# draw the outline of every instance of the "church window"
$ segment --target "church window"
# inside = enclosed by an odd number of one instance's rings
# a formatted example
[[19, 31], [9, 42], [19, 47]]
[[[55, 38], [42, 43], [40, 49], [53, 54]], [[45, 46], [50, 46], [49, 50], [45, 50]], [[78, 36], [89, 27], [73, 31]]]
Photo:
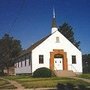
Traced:
[[72, 55], [72, 64], [76, 64], [76, 56], [74, 55]]
[[57, 63], [57, 61], [54, 62]]
[[22, 59], [21, 61], [21, 68], [22, 66]]
[[26, 65], [26, 55], [25, 57], [25, 67]]
[[19, 60], [18, 62], [18, 68], [19, 66]]
[[61, 42], [59, 41], [59, 37], [56, 37], [56, 43], [57, 43]]
[[17, 62], [15, 65], [15, 68], [17, 68]]
[[25, 67], [26, 65], [26, 58], [25, 60]]
[[22, 60], [21, 62], [21, 68], [22, 66]]
[[29, 56], [29, 66], [31, 63], [31, 56]]
[[44, 62], [44, 56], [43, 55], [39, 55], [39, 64], [43, 64]]

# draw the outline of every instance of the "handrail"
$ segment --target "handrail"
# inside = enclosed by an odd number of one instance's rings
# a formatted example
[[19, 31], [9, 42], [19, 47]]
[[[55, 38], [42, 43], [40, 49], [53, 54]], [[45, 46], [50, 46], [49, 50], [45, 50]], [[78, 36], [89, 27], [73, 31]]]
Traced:
[[[70, 68], [75, 70], [75, 72], [78, 72], [78, 70], [71, 64], [68, 65], [72, 67]], [[57, 69], [54, 65], [54, 69], [57, 70]]]
[[71, 70], [72, 68], [76, 71], [74, 72], [78, 72], [78, 70], [71, 64], [68, 65], [71, 66]]

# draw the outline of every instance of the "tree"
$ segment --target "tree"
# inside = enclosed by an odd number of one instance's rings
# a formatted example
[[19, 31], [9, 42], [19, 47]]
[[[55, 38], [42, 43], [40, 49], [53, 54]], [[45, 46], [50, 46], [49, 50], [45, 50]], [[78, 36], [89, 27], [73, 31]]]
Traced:
[[90, 73], [90, 54], [85, 54], [82, 56], [83, 68], [83, 72], [86, 73]]
[[9, 67], [13, 66], [15, 61], [15, 59], [20, 53], [22, 49], [20, 44], [20, 40], [17, 40], [13, 38], [15, 37], [10, 37], [9, 34], [5, 34], [0, 40], [0, 65], [2, 68], [6, 68], [9, 74]]
[[78, 48], [79, 48], [80, 44], [80, 41], [76, 41], [74, 37], [74, 34], [73, 29], [68, 23], [64, 23], [60, 26], [59, 26], [58, 30], [67, 38], [70, 42]]

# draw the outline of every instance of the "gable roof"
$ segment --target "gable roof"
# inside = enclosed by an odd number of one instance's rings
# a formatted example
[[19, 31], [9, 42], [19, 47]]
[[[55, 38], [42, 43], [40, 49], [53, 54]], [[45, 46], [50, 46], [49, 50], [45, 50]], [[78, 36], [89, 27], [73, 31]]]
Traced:
[[24, 50], [20, 53], [19, 57], [29, 53], [35, 48], [48, 38], [48, 37], [52, 35], [50, 34], [46, 36], [35, 43], [25, 50]]
[[28, 48], [27, 51], [30, 52], [39, 45], [44, 41], [50, 36], [52, 36], [50, 35], [52, 34], [48, 35], [35, 43]]
[[[46, 36], [35, 43], [25, 50], [24, 49], [22, 53], [21, 51], [21, 55], [20, 53], [19, 57], [24, 55], [27, 54], [31, 53], [31, 51], [43, 42], [50, 36], [53, 34], [50, 34]], [[72, 45], [76, 46], [70, 42], [63, 34], [60, 35], [63, 35]], [[54, 31], [53, 35], [55, 33]], [[59, 30], [58, 32], [60, 33]], [[76, 48], [79, 50], [77, 47]]]

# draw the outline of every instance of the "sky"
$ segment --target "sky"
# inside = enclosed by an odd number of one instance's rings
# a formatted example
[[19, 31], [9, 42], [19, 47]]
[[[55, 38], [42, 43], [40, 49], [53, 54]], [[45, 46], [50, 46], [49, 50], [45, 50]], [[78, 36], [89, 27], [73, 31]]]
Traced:
[[56, 15], [57, 26], [59, 27], [61, 25], [65, 22], [66, 22], [73, 27], [73, 31], [75, 35], [75, 38], [76, 40], [81, 42], [80, 45], [81, 50], [83, 54], [87, 54], [90, 53], [90, 0], [0, 0], [0, 39], [5, 33], [9, 33], [12, 36], [21, 41], [21, 43], [24, 50], [34, 43], [44, 37], [51, 33], [51, 27], [53, 10], [53, 6], [54, 6]]

